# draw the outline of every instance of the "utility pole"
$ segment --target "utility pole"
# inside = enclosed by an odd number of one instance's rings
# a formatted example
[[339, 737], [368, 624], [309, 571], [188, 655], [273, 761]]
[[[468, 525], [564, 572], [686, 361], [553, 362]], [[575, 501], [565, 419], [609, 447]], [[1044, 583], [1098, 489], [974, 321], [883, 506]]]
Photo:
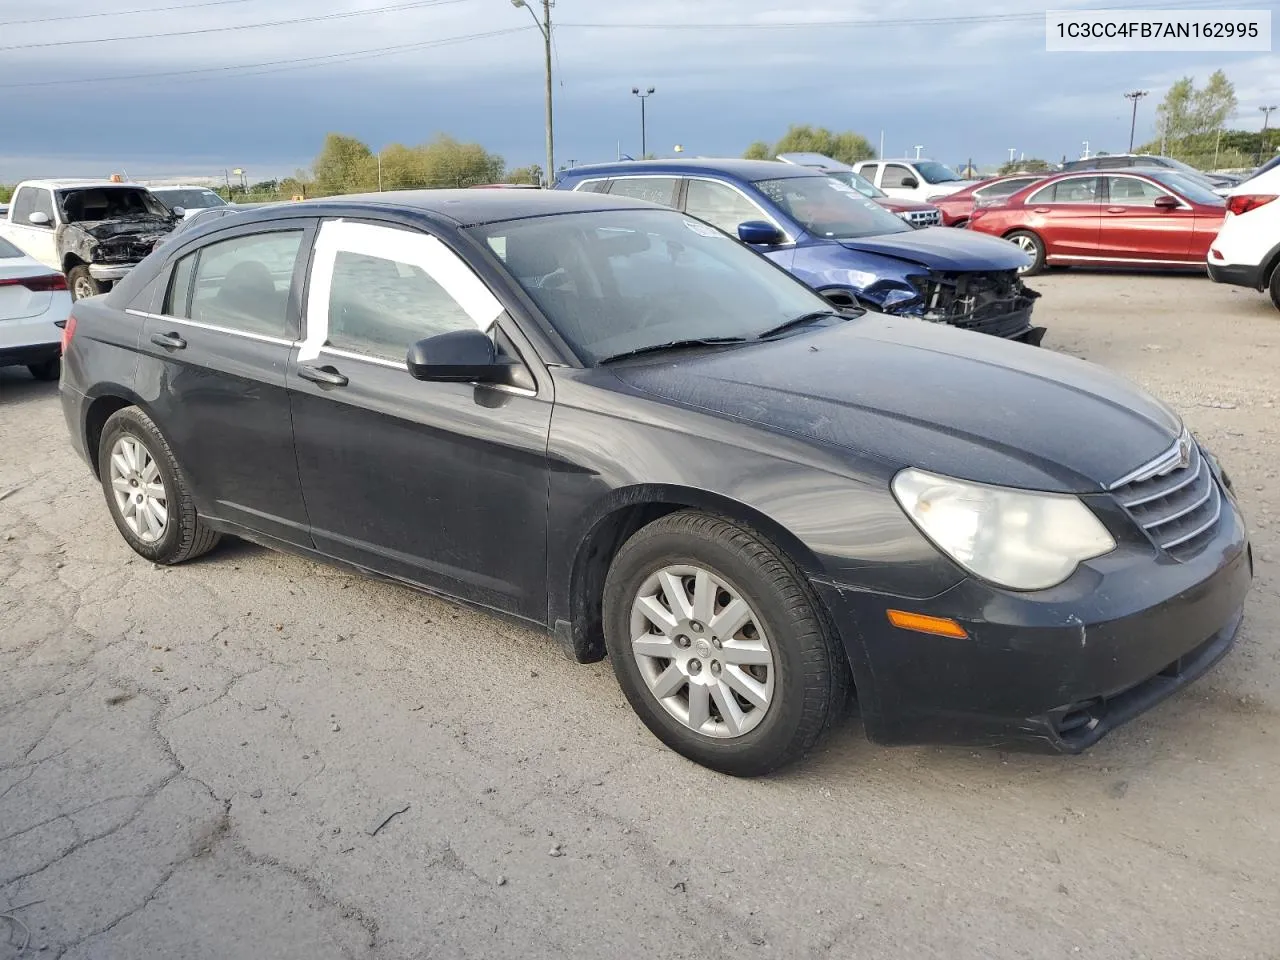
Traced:
[[1264, 118], [1261, 133], [1260, 143], [1257, 160], [1260, 164], [1267, 144], [1266, 136], [1270, 114], [1278, 108], [1274, 105], [1262, 106], [1258, 108], [1263, 112]]
[[640, 159], [644, 160], [647, 156], [646, 102], [646, 100], [656, 92], [655, 87], [648, 87], [643, 93], [639, 87], [634, 87], [632, 93], [639, 98], [641, 107], [642, 146]]
[[882, 160], [884, 159], [884, 147], [885, 133], [883, 129], [880, 132], [880, 136], [879, 153], [878, 158]]
[[1150, 91], [1142, 90], [1134, 90], [1124, 94], [1125, 98], [1131, 100], [1133, 104], [1129, 145], [1129, 154], [1133, 153], [1136, 125], [1136, 113], [1139, 101], [1147, 96]]
[[1090, 159], [1090, 144], [1088, 140], [1084, 140], [1082, 143], [1083, 149], [1083, 155], [1082, 159]]
[[514, 7], [528, 9], [544, 40], [545, 54], [545, 73], [546, 157], [547, 165], [544, 177], [546, 187], [551, 187], [555, 174], [554, 149], [553, 71], [552, 26], [551, 9], [555, 0], [542, 0], [543, 16], [541, 21], [526, 0], [510, 0]]

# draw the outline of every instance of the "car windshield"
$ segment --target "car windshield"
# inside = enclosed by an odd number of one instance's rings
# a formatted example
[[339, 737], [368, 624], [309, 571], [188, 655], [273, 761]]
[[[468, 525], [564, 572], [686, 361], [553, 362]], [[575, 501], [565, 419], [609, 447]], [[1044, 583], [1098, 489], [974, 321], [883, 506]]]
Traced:
[[1191, 177], [1174, 170], [1149, 171], [1146, 175], [1172, 189], [1185, 198], [1199, 204], [1208, 205], [1225, 206], [1225, 200], [1219, 196], [1197, 179]]
[[226, 205], [226, 201], [213, 191], [202, 189], [153, 189], [152, 193], [158, 197], [170, 210], [180, 206], [187, 210], [199, 209]]
[[165, 218], [171, 217], [170, 213], [148, 190], [134, 187], [96, 187], [58, 191], [58, 200], [65, 222], [92, 222], [117, 219], [127, 219], [151, 216]]
[[0, 237], [0, 259], [18, 258], [24, 256], [21, 250], [4, 239]]
[[845, 183], [824, 175], [757, 181], [754, 186], [792, 219], [817, 236], [839, 240], [908, 232], [914, 229], [898, 217]]
[[855, 189], [864, 196], [871, 198], [887, 198], [887, 194], [882, 191], [871, 182], [854, 171], [836, 171], [827, 173], [831, 178]]
[[915, 161], [914, 166], [927, 183], [934, 184], [960, 181], [963, 179], [954, 171], [944, 164], [934, 161]]
[[687, 340], [749, 340], [799, 317], [832, 310], [830, 304], [780, 268], [713, 227], [672, 211], [624, 209], [533, 218], [472, 228], [585, 363], [594, 364], [635, 351]]

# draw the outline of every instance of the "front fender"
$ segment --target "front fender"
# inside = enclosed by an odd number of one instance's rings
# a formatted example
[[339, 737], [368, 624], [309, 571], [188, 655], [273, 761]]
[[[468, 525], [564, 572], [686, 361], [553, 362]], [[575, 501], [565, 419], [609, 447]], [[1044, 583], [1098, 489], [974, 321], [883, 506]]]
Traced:
[[923, 299], [919, 290], [910, 280], [911, 275], [927, 275], [927, 268], [909, 261], [851, 250], [836, 244], [817, 244], [796, 250], [792, 272], [805, 283], [817, 290], [828, 288], [844, 288], [854, 291], [862, 302], [886, 313], [901, 315], [916, 315], [923, 310]]

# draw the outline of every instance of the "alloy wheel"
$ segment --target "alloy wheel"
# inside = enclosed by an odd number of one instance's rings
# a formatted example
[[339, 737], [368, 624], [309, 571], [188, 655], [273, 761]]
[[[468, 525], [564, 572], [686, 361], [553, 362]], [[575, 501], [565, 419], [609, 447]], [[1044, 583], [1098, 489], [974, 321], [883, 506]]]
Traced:
[[1012, 242], [1032, 259], [1032, 263], [1018, 268], [1018, 274], [1023, 273], [1030, 269], [1039, 258], [1039, 248], [1034, 238], [1026, 234], [1019, 234], [1011, 238]]
[[163, 538], [168, 524], [168, 497], [158, 465], [145, 446], [135, 436], [123, 435], [113, 445], [110, 458], [110, 480], [117, 510], [131, 532], [143, 543], [152, 544]]
[[708, 737], [727, 739], [740, 737], [755, 729], [765, 718], [773, 699], [777, 669], [771, 645], [758, 616], [744, 596], [726, 580], [701, 567], [684, 564], [664, 567], [644, 580], [633, 601], [630, 620], [632, 651], [644, 682], [659, 704], [683, 726]]

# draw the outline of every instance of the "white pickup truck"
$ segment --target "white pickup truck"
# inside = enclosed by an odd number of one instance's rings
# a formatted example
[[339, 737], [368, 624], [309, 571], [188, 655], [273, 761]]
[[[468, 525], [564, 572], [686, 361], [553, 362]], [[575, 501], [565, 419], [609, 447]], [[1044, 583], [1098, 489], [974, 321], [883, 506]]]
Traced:
[[18, 185], [9, 203], [6, 217], [0, 220], [0, 235], [38, 262], [65, 274], [74, 300], [104, 292], [151, 252], [155, 245], [169, 233], [184, 214], [182, 208], [170, 211], [143, 186], [107, 180], [31, 180]]

